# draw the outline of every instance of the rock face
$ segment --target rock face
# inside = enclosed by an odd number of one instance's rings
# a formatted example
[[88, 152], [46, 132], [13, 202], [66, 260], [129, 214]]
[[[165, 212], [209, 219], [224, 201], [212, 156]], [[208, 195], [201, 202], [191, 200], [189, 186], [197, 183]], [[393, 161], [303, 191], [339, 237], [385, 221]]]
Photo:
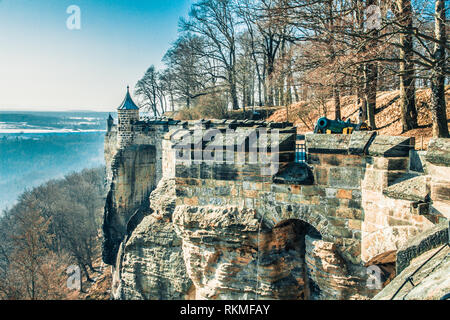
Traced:
[[306, 278], [305, 257], [305, 234], [311, 231], [306, 224], [298, 220], [287, 221], [270, 230], [261, 223], [253, 209], [205, 207], [178, 206], [173, 217], [177, 232], [183, 240], [183, 246], [184, 258], [188, 274], [193, 281], [196, 288], [196, 299], [302, 299], [309, 298]]
[[106, 201], [103, 228], [104, 237], [103, 248], [103, 259], [105, 263], [114, 265], [118, 249], [125, 236], [132, 231], [142, 218], [142, 211], [148, 208], [148, 198], [151, 192], [155, 187], [155, 148], [151, 145], [137, 145], [118, 150], [110, 159], [111, 176], [109, 181], [110, 187]]
[[192, 283], [186, 272], [181, 245], [181, 240], [177, 235], [171, 222], [172, 216], [175, 206], [174, 180], [163, 180], [152, 194], [150, 198], [150, 212], [137, 227], [127, 241], [123, 243], [117, 259], [117, 268], [113, 282], [113, 295], [115, 299], [125, 299], [130, 300], [135, 299], [158, 300], [181, 299], [188, 299], [193, 288]]

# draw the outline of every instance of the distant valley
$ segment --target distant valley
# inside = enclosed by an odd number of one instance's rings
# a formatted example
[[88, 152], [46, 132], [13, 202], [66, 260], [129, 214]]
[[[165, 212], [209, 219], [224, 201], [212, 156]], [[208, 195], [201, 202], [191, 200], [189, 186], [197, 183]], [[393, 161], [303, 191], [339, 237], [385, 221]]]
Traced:
[[0, 211], [12, 206], [23, 191], [31, 188], [51, 179], [61, 178], [65, 175], [87, 168], [92, 168], [104, 165], [103, 150], [104, 135], [108, 113], [100, 112], [28, 112], [0, 111]]

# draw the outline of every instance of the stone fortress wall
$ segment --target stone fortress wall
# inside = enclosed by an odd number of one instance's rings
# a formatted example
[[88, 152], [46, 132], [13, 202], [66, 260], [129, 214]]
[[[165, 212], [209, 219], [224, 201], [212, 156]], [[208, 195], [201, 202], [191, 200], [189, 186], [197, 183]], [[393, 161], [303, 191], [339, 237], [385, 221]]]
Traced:
[[[307, 163], [295, 163], [296, 130], [291, 124], [225, 120], [186, 122], [164, 120], [134, 121], [126, 131], [131, 137], [126, 145], [118, 143], [117, 127], [113, 126], [106, 135], [105, 151], [110, 189], [105, 210], [103, 259], [115, 267], [113, 295], [119, 299], [357, 299], [371, 298], [398, 272], [397, 251], [413, 237], [441, 223], [448, 223], [450, 212], [450, 144], [448, 139], [433, 140], [420, 166], [423, 172], [411, 171], [411, 159], [414, 158], [414, 170], [418, 167], [411, 138], [380, 136], [373, 132], [356, 132], [351, 135], [306, 135]], [[269, 142], [263, 152], [254, 145], [262, 139]], [[377, 277], [375, 281], [367, 270], [376, 265]], [[408, 263], [402, 258], [402, 268]]]

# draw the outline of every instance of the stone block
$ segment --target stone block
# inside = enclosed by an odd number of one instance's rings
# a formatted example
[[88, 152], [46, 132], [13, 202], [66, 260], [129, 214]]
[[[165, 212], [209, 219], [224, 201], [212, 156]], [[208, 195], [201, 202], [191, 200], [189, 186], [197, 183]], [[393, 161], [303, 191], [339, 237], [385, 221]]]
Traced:
[[[290, 151], [293, 155], [295, 151], [296, 139], [296, 134], [294, 133], [280, 133], [279, 136], [279, 141], [269, 141], [269, 145], [268, 149], [271, 153], [274, 149], [280, 152], [285, 151]], [[273, 132], [270, 134], [270, 138], [272, 138]]]
[[332, 225], [339, 227], [347, 227], [347, 220], [342, 218], [330, 217], [328, 219]]
[[271, 192], [276, 193], [290, 193], [291, 191], [291, 187], [292, 186], [288, 185], [272, 184], [271, 187]]
[[351, 138], [349, 144], [349, 152], [350, 154], [361, 155], [365, 154], [370, 143], [377, 133], [374, 131], [354, 131], [351, 136]]
[[368, 169], [370, 170], [365, 170], [364, 180], [363, 178], [362, 184], [362, 188], [363, 190], [367, 190], [371, 192], [382, 192], [382, 191], [387, 185], [387, 174], [385, 171]]
[[231, 193], [230, 188], [231, 187], [223, 186], [218, 186], [214, 188], [214, 194], [217, 196], [230, 196]]
[[449, 184], [435, 183], [431, 185], [431, 197], [433, 201], [438, 201], [449, 202], [450, 204], [450, 186]]
[[259, 193], [257, 192], [259, 191], [253, 190], [243, 190], [243, 196], [247, 198], [257, 198]]
[[197, 206], [199, 202], [197, 197], [192, 197], [194, 198], [184, 198], [184, 204], [186, 205], [193, 206]]
[[335, 198], [328, 198], [326, 202], [329, 209], [330, 208], [335, 208], [335, 209], [339, 207], [340, 203], [339, 199]]
[[361, 209], [351, 208], [342, 207], [338, 207], [336, 210], [336, 216], [340, 218], [349, 219], [353, 219], [362, 220], [364, 219], [362, 210]]
[[238, 197], [240, 194], [239, 190], [240, 188], [238, 186], [234, 185], [232, 185], [230, 189], [230, 196], [233, 197]]
[[212, 179], [217, 180], [237, 180], [239, 177], [239, 173], [236, 167], [232, 165], [226, 164], [218, 164], [214, 163], [212, 167]]
[[427, 164], [427, 170], [430, 176], [433, 183], [446, 183], [450, 184], [450, 167], [445, 167], [431, 164]]
[[411, 225], [411, 221], [408, 221], [400, 219], [395, 218], [391, 216], [389, 216], [387, 217], [388, 225], [391, 226], [395, 227], [400, 226], [407, 226]]
[[391, 158], [381, 157], [373, 157], [372, 159], [371, 157], [372, 163], [371, 167], [375, 169], [384, 170], [401, 170], [405, 171], [408, 170], [409, 166], [409, 159], [405, 157], [395, 157]]
[[315, 196], [325, 197], [325, 188], [318, 186], [302, 186], [302, 195], [306, 197]]
[[362, 225], [362, 221], [357, 219], [349, 219], [348, 222], [348, 227], [353, 230], [361, 230]]
[[398, 199], [413, 201], [426, 201], [430, 193], [428, 181], [427, 177], [423, 176], [414, 176], [408, 180], [409, 175], [405, 175], [405, 177], [401, 180], [388, 187], [382, 192], [387, 196], [391, 198]]
[[370, 145], [368, 149], [368, 156], [389, 157], [409, 157], [409, 151], [414, 148], [414, 138], [406, 137], [399, 137], [391, 136], [377, 135], [373, 141]]
[[432, 139], [429, 144], [428, 149], [426, 156], [426, 161], [433, 164], [442, 166], [446, 167], [450, 167], [450, 139], [442, 138]]
[[189, 165], [177, 164], [175, 167], [175, 175], [176, 177], [185, 178], [199, 178], [200, 166], [198, 165]]
[[337, 194], [337, 198], [342, 199], [352, 199], [352, 191], [354, 190], [346, 189], [338, 189]]
[[410, 264], [412, 260], [420, 255], [425, 252], [444, 244], [448, 243], [449, 239], [449, 225], [448, 221], [447, 221], [427, 230], [412, 239], [405, 245], [400, 248], [397, 254], [397, 273], [399, 273], [405, 269]]
[[315, 179], [314, 179], [317, 184], [324, 185], [328, 185], [328, 170], [327, 168], [319, 167], [315, 167], [314, 170], [313, 169]]
[[346, 227], [340, 227], [328, 224], [330, 225], [327, 226], [328, 230], [328, 233], [335, 238], [346, 238], [351, 239], [353, 236], [352, 232]]
[[362, 174], [361, 169], [349, 167], [333, 167], [335, 168], [330, 168], [329, 172], [328, 181], [329, 185], [338, 188], [355, 188], [355, 189], [360, 187], [361, 183]]
[[337, 193], [338, 189], [334, 188], [325, 188], [326, 197], [329, 198], [336, 198]]
[[199, 168], [200, 172], [200, 179], [212, 179], [212, 168], [211, 164], [204, 162], [202, 163], [201, 163]]
[[305, 137], [307, 150], [308, 154], [348, 154], [348, 149], [351, 137], [350, 135], [346, 135], [334, 134], [330, 135], [324, 134], [306, 134]]
[[352, 167], [352, 166], [356, 167], [360, 167], [365, 166], [365, 162], [363, 157], [357, 155], [339, 154], [319, 154], [318, 156], [321, 166], [325, 166]]
[[352, 199], [357, 200], [361, 200], [362, 198], [362, 194], [361, 190], [352, 190]]

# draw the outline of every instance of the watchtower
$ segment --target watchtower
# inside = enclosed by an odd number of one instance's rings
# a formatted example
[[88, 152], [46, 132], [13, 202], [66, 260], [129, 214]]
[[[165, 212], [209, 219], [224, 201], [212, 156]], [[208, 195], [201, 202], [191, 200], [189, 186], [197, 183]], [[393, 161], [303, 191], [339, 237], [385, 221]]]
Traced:
[[129, 92], [129, 86], [127, 86], [127, 92], [124, 100], [118, 108], [118, 143], [119, 147], [124, 147], [129, 144], [133, 142], [133, 124], [135, 121], [139, 121], [139, 108], [133, 101]]

